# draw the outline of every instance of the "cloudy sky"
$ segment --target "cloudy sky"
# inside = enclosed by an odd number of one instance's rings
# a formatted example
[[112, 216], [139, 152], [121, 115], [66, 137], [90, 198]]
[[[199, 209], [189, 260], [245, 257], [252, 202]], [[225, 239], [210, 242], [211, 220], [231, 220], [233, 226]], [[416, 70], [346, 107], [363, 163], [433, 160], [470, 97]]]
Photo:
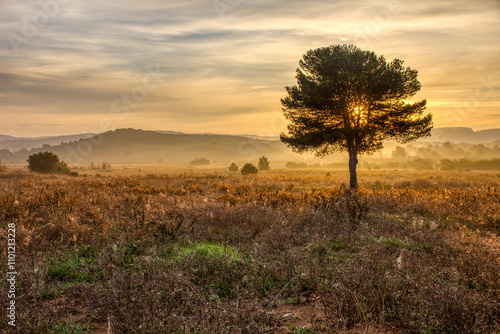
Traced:
[[295, 70], [300, 59], [307, 50], [333, 44], [354, 44], [363, 49], [374, 51], [390, 60], [397, 58], [404, 60], [406, 65], [418, 70], [423, 88], [415, 98], [428, 100], [428, 111], [433, 114], [435, 127], [467, 126], [477, 130], [500, 127], [500, 0], [347, 1], [341, 0], [183, 0], [108, 1], [104, 0], [46, 0], [34, 1], [0, 0], [0, 134], [19, 136], [36, 136], [94, 132], [127, 127], [157, 130], [275, 135], [284, 130], [287, 125], [281, 114], [280, 98], [285, 96], [284, 86], [295, 84]]

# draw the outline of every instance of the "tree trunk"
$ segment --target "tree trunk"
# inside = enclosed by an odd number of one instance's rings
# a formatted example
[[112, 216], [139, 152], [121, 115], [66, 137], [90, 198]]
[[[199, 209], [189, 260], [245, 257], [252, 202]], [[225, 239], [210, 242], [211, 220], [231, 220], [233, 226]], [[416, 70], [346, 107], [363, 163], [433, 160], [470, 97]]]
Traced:
[[349, 162], [350, 182], [350, 187], [351, 191], [356, 191], [358, 187], [357, 174], [356, 167], [358, 162], [357, 157], [357, 153], [355, 149], [353, 144], [349, 144], [351, 145], [348, 145], [349, 157]]

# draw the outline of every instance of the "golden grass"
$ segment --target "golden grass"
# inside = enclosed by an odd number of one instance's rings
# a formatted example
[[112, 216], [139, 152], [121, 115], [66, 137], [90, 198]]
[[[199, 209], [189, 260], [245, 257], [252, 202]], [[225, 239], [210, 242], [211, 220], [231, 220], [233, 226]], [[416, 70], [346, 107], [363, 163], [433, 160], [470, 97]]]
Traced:
[[[307, 321], [311, 333], [328, 333], [362, 326], [383, 326], [411, 332], [490, 333], [499, 327], [500, 217], [499, 174], [466, 172], [360, 171], [361, 189], [357, 195], [350, 194], [343, 184], [348, 182], [348, 171], [333, 171], [328, 178], [324, 170], [274, 170], [247, 177], [218, 168], [176, 169], [172, 166], [130, 165], [126, 170], [115, 165], [107, 174], [72, 177], [13, 172], [0, 174], [0, 210], [2, 241], [6, 236], [6, 223], [16, 222], [19, 282], [18, 311], [20, 333], [42, 333], [66, 326], [74, 331], [99, 332], [110, 326], [114, 333], [155, 333], [168, 332], [245, 333], [276, 332], [296, 322], [279, 316], [284, 306], [293, 304], [317, 310], [315, 321]], [[8, 298], [2, 293], [0, 303], [5, 306]]]

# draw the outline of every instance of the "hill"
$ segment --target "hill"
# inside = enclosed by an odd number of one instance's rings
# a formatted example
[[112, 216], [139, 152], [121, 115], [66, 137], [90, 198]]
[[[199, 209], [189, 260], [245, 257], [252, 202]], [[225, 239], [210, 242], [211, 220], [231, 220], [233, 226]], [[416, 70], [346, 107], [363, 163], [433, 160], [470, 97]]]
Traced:
[[[130, 129], [119, 129], [100, 134], [94, 134], [90, 133], [58, 137], [18, 138], [0, 141], [0, 158], [7, 162], [25, 162], [30, 154], [45, 151], [51, 151], [67, 162], [97, 162], [101, 161], [114, 162], [187, 162], [197, 158], [204, 157], [212, 161], [218, 161], [225, 163], [229, 161], [242, 162], [255, 162], [262, 154], [272, 160], [291, 161], [311, 160], [313, 155], [298, 155], [276, 138], [244, 135], [200, 134], [192, 134], [170, 131], [149, 131]], [[418, 148], [445, 142], [477, 144], [482, 143], [493, 143], [500, 140], [500, 129], [494, 129], [475, 131], [470, 128], [437, 128], [432, 130], [432, 136], [419, 141], [412, 145]], [[323, 160], [313, 159], [317, 162], [338, 161], [345, 161], [345, 153], [336, 153]], [[384, 154], [389, 156], [398, 144], [390, 141], [385, 144]]]
[[500, 140], [500, 129], [490, 129], [478, 131], [474, 131], [473, 129], [466, 127], [450, 127], [448, 128], [438, 128], [432, 129], [431, 136], [430, 138], [426, 139], [426, 141], [446, 142], [463, 143], [488, 143]]
[[51, 146], [58, 145], [65, 142], [76, 141], [82, 139], [89, 138], [96, 135], [95, 133], [83, 133], [85, 134], [69, 135], [49, 137], [41, 137], [29, 138], [0, 135], [0, 149], [7, 149], [13, 152], [24, 149], [29, 150], [36, 148], [42, 147], [44, 145], [49, 145]]
[[16, 139], [16, 137], [7, 135], [4, 135], [0, 134], [0, 142], [7, 140], [9, 140]]
[[147, 131], [131, 129], [119, 129], [90, 137], [51, 146], [47, 146], [16, 153], [8, 157], [4, 157], [5, 161], [23, 161], [27, 159], [28, 155], [42, 151], [48, 150], [56, 154], [63, 160], [70, 163], [98, 161], [119, 162], [156, 162], [160, 161], [167, 162], [184, 162], [203, 157], [213, 161], [253, 161], [264, 155], [274, 159], [297, 156], [280, 141], [262, 140], [238, 136], [220, 135], [183, 134], [160, 133], [156, 131]]

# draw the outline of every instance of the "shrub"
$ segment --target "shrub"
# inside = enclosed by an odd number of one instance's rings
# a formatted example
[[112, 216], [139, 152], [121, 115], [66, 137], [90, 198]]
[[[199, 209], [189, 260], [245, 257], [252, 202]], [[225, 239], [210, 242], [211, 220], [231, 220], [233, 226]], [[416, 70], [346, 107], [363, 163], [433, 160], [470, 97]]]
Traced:
[[270, 170], [270, 164], [268, 158], [264, 156], [261, 156], [258, 163], [258, 168], [261, 172], [262, 171]]
[[229, 171], [234, 172], [234, 171], [238, 171], [239, 167], [238, 165], [233, 162], [228, 168]]
[[32, 171], [42, 173], [72, 174], [72, 172], [65, 162], [60, 161], [57, 155], [51, 152], [40, 152], [29, 156], [28, 161], [28, 168]]
[[208, 159], [204, 158], [197, 158], [190, 162], [190, 165], [195, 166], [205, 165], [209, 165], [210, 163], [210, 161]]
[[258, 168], [254, 165], [250, 163], [247, 163], [242, 167], [241, 172], [243, 175], [256, 174], [258, 173]]

